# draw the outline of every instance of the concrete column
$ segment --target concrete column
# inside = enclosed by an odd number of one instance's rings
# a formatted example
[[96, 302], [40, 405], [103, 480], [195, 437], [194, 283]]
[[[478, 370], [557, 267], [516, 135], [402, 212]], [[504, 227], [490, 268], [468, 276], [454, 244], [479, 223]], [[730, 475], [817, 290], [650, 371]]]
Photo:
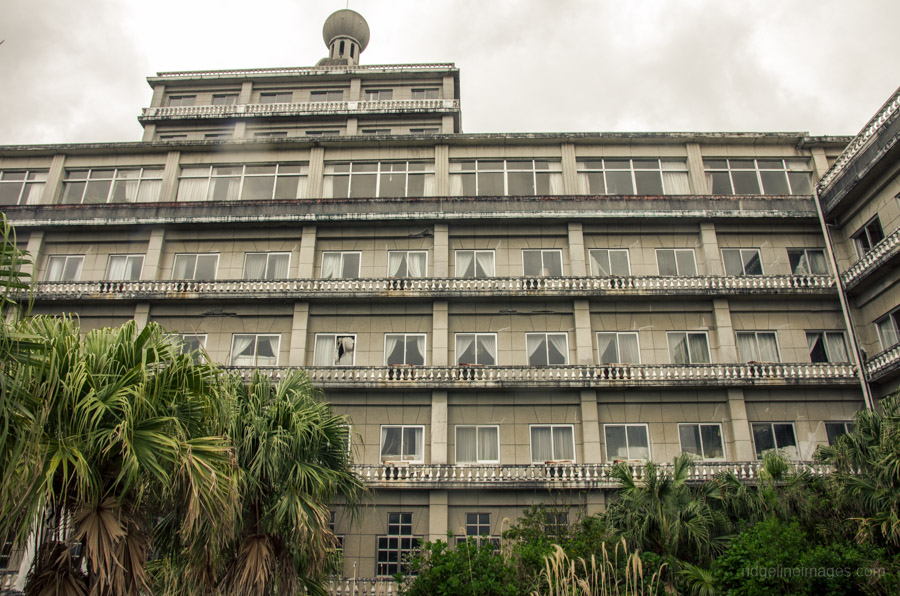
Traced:
[[135, 319], [139, 331], [145, 328], [149, 321], [150, 309], [150, 303], [137, 303], [135, 306], [134, 321]]
[[756, 459], [752, 441], [744, 397], [743, 390], [739, 388], [732, 388], [727, 390], [728, 400], [728, 411], [731, 428], [731, 439], [729, 443], [732, 453], [726, 453], [726, 459], [738, 461], [750, 461]]
[[829, 168], [827, 158], [824, 149], [821, 147], [815, 147], [811, 149], [813, 165], [813, 174], [814, 182], [822, 178]]
[[55, 204], [61, 202], [61, 191], [63, 176], [64, 178], [65, 155], [58, 154], [53, 156], [49, 169], [47, 180], [44, 186], [44, 190], [41, 196], [40, 204]]
[[456, 132], [454, 123], [454, 119], [452, 115], [447, 114], [442, 116], [442, 123], [441, 130], [442, 134], [452, 134]]
[[433, 490], [429, 492], [429, 535], [428, 540], [433, 542], [438, 540], [447, 541], [448, 523], [448, 492], [445, 490]]
[[309, 304], [305, 302], [298, 302], [294, 304], [290, 345], [289, 360], [288, 364], [292, 367], [304, 367], [306, 364], [306, 349], [308, 325]]
[[245, 120], [236, 120], [234, 126], [233, 132], [232, 134], [232, 138], [237, 139], [242, 139], [246, 137], [246, 133], [247, 123]]
[[563, 181], [563, 187], [564, 193], [570, 195], [577, 194], [577, 167], [574, 144], [568, 143], [561, 144], [561, 162]]
[[141, 280], [150, 281], [159, 279], [162, 256], [165, 240], [165, 228], [153, 228], [151, 233], [141, 272]]
[[361, 101], [361, 78], [352, 78], [350, 81], [349, 95], [348, 96], [347, 101]]
[[449, 277], [449, 237], [447, 224], [434, 224], [433, 252], [433, 267], [432, 275], [435, 277]]
[[306, 198], [322, 198], [324, 179], [324, 148], [320, 147], [312, 147], [310, 150], [309, 171], [308, 175], [307, 194]]
[[433, 304], [433, 322], [432, 345], [432, 366], [448, 366], [449, 343], [448, 332], [448, 304], [446, 300], [435, 300]]
[[447, 196], [450, 194], [449, 173], [449, 147], [446, 145], [436, 145], [435, 150], [435, 196]]
[[574, 304], [576, 363], [580, 365], [589, 365], [593, 364], [593, 354], [592, 331], [590, 317], [589, 301], [586, 299], [575, 299]]
[[165, 84], [157, 84], [153, 86], [153, 91], [151, 100], [150, 107], [162, 107], [164, 104], [165, 88]]
[[156, 124], [152, 123], [147, 123], [143, 125], [142, 142], [149, 142], [153, 141], [156, 134]]
[[446, 391], [432, 391], [431, 414], [431, 451], [430, 464], [445, 464], [449, 463], [448, 454], [448, 395]]
[[443, 88], [442, 99], [455, 99], [454, 77], [450, 75], [443, 76]]
[[29, 235], [27, 244], [25, 250], [30, 257], [31, 263], [24, 264], [20, 267], [20, 271], [25, 274], [33, 276], [31, 282], [40, 281], [34, 278], [37, 273], [37, 268], [41, 255], [44, 239], [44, 230], [32, 230]]
[[724, 363], [734, 363], [738, 362], [734, 331], [730, 311], [728, 300], [724, 298], [718, 298], [713, 300], [714, 317], [718, 344], [718, 358], [713, 361]]
[[302, 279], [308, 279], [313, 278], [315, 265], [315, 252], [317, 229], [316, 225], [307, 225], [302, 227], [300, 248], [297, 269], [297, 278]]
[[346, 130], [346, 134], [349, 136], [353, 136], [359, 134], [358, 129], [358, 118], [354, 117], [350, 117], [347, 119]]
[[180, 163], [180, 152], [176, 151], [171, 151], [167, 153], [161, 186], [159, 200], [161, 202], [172, 202], [176, 201], [177, 194], [178, 178], [181, 172]]
[[243, 105], [251, 103], [252, 98], [253, 86], [252, 81], [243, 81], [241, 89], [237, 101], [237, 105]]
[[581, 402], [582, 440], [584, 463], [602, 463], [602, 454], [599, 427], [599, 421], [596, 390], [581, 390]]
[[706, 275], [724, 275], [724, 269], [718, 244], [714, 223], [710, 222], [702, 222], [700, 225], [701, 250], [706, 264]]
[[693, 194], [710, 194], [711, 192], [706, 181], [705, 174], [700, 146], [698, 143], [687, 143], [686, 146], [690, 188]]
[[575, 277], [583, 277], [587, 275], [586, 269], [584, 239], [583, 238], [583, 227], [581, 222], [569, 222], [568, 227], [568, 238], [570, 266], [570, 274]]

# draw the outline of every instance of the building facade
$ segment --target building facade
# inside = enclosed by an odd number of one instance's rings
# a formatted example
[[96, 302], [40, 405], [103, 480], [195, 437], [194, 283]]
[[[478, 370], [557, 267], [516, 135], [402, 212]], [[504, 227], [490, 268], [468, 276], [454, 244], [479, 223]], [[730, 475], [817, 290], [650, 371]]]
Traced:
[[[865, 140], [796, 133], [660, 133], [462, 134], [458, 71], [453, 64], [359, 65], [370, 34], [363, 18], [346, 9], [329, 17], [323, 32], [330, 55], [313, 67], [164, 73], [149, 78], [153, 98], [139, 118], [145, 132], [141, 142], [0, 147], [0, 203], [34, 261], [37, 313], [77, 312], [83, 329], [154, 320], [214, 361], [247, 372], [261, 366], [277, 377], [289, 368], [304, 367], [338, 412], [351, 416], [356, 469], [375, 490], [372, 502], [354, 524], [336, 504], [335, 531], [342, 538], [345, 577], [390, 576], [418, 541], [456, 535], [497, 536], [531, 504], [558, 500], [577, 514], [604, 508], [612, 462], [667, 462], [683, 451], [699, 457], [698, 478], [728, 467], [751, 479], [762, 453], [776, 448], [801, 463], [846, 430], [855, 412], [898, 386], [898, 183], [894, 110]], [[888, 149], [869, 151], [884, 135], [891, 135]]]

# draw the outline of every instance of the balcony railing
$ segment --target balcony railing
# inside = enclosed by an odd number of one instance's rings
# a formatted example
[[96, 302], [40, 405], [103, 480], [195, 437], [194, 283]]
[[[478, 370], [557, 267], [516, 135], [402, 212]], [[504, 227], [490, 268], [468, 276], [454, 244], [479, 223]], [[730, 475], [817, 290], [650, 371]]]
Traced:
[[880, 266], [900, 253], [900, 227], [892, 233], [884, 238], [867, 252], [860, 259], [841, 275], [845, 288], [852, 288]]
[[336, 71], [364, 71], [369, 72], [373, 71], [432, 70], [452, 70], [456, 68], [454, 63], [423, 63], [419, 64], [352, 65], [345, 65], [274, 68], [186, 71], [164, 72], [158, 72], [156, 77], [173, 79], [198, 78], [249, 77], [262, 75], [287, 76], [313, 75]]
[[[373, 488], [443, 488], [449, 489], [496, 488], [570, 488], [574, 489], [613, 488], [619, 486], [619, 482], [611, 476], [614, 463], [590, 464], [548, 462], [543, 464], [496, 464], [456, 465], [452, 464], [354, 465], [352, 470]], [[752, 483], [757, 481], [762, 462], [716, 462], [698, 461], [689, 473], [689, 482], [699, 482], [710, 480], [722, 472], [730, 472], [743, 482]], [[791, 472], [805, 471], [817, 475], [831, 474], [834, 469], [823, 464], [797, 461], [790, 464]], [[627, 465], [636, 479], [642, 479], [646, 473], [644, 462], [628, 461]], [[659, 473], [672, 473], [672, 463], [658, 464]]]
[[[531, 366], [376, 366], [305, 367], [313, 383], [324, 388], [483, 388], [528, 387], [577, 388], [608, 387], [734, 386], [769, 385], [843, 385], [857, 382], [855, 367], [847, 363], [787, 363], [747, 364], [654, 365], [639, 364], [570, 365], [541, 367]], [[279, 379], [289, 371], [291, 367], [267, 367], [259, 370]], [[230, 366], [248, 380], [256, 369]]]
[[230, 118], [250, 116], [289, 116], [325, 114], [418, 112], [423, 111], [434, 112], [459, 111], [459, 101], [454, 99], [434, 99], [432, 100], [395, 100], [283, 103], [216, 105], [173, 106], [144, 108], [140, 119], [145, 121], [150, 120], [190, 118]]
[[885, 350], [871, 358], [865, 365], [865, 370], [870, 381], [876, 381], [886, 376], [892, 372], [900, 369], [900, 343], [892, 347]]
[[301, 279], [269, 280], [219, 280], [201, 281], [179, 280], [133, 281], [47, 282], [35, 284], [36, 297], [40, 299], [141, 299], [214, 298], [222, 299], [264, 297], [298, 298], [371, 297], [435, 297], [500, 296], [699, 295], [769, 294], [830, 294], [834, 292], [834, 278], [826, 275], [799, 275], [795, 276], [706, 276], [684, 277], [650, 276], [610, 277], [499, 277], [475, 279], [459, 278]]
[[329, 580], [326, 589], [328, 596], [392, 596], [399, 594], [398, 585], [390, 578], [380, 577], [378, 578], [333, 578]]

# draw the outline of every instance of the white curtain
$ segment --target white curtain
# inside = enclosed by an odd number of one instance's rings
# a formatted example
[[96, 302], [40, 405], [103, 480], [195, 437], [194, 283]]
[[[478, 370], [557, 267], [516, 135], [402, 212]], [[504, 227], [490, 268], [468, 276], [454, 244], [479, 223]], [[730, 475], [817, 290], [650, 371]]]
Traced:
[[686, 335], [682, 333], [672, 333], [667, 336], [672, 364], [687, 364], [689, 361], [687, 347]]
[[233, 339], [232, 356], [232, 360], [231, 364], [237, 366], [248, 366], [253, 364], [253, 347], [255, 336], [251, 335], [234, 335]]
[[425, 336], [421, 335], [416, 335], [414, 336], [407, 336], [406, 341], [406, 364], [425, 365]]
[[381, 455], [382, 459], [391, 458], [399, 458], [401, 454], [402, 427], [382, 427], [381, 434]]
[[404, 335], [390, 334], [385, 334], [385, 364], [388, 365], [403, 364], [403, 350], [399, 349], [404, 339]]
[[476, 262], [477, 266], [476, 271], [476, 277], [492, 277], [495, 275], [494, 268], [494, 253], [490, 251], [484, 251], [476, 253]]
[[558, 195], [563, 194], [563, 178], [561, 172], [554, 172], [549, 175], [550, 194], [554, 195]]
[[777, 347], [776, 337], [774, 333], [759, 333], [757, 335], [759, 351], [758, 360], [764, 362], [779, 362]]
[[[473, 348], [475, 341], [475, 335], [471, 334], [458, 334], [456, 337], [456, 350], [457, 364], [476, 364], [477, 357]], [[471, 354], [468, 352], [472, 350]]]
[[25, 190], [24, 203], [22, 204], [31, 205], [40, 204], [45, 185], [44, 183], [39, 183], [37, 184], [26, 184]]
[[528, 334], [526, 337], [526, 350], [529, 365], [546, 365], [546, 336], [542, 334]]
[[606, 250], [591, 250], [589, 254], [591, 262], [591, 269], [594, 276], [610, 276], [609, 252]]
[[663, 160], [661, 163], [664, 189], [665, 194], [679, 195], [686, 194], [691, 194], [689, 185], [688, 174], [686, 170], [686, 165], [684, 162]]
[[478, 337], [478, 343], [481, 349], [486, 352], [490, 361], [481, 362], [486, 358], [480, 357], [478, 359], [478, 364], [489, 365], [496, 365], [497, 361], [497, 354], [496, 337], [492, 335], [482, 335]]
[[697, 333], [688, 335], [688, 340], [690, 344], [690, 355], [692, 364], [703, 363], [709, 363], [710, 361], [706, 335]]
[[[459, 174], [455, 175], [452, 174], [449, 176], [450, 180], [450, 196], [463, 196], [463, 185], [464, 175]], [[453, 165], [451, 164], [451, 170]]]
[[267, 255], [263, 253], [248, 253], [246, 256], [244, 279], [261, 279], [265, 277], [267, 259]]
[[558, 427], [553, 429], [553, 460], [574, 460], [574, 452], [573, 429], [569, 427]]
[[756, 339], [754, 334], [744, 333], [737, 334], [738, 347], [738, 351], [742, 361], [744, 362], [759, 361], [760, 359], [756, 347]]
[[323, 253], [322, 278], [327, 279], [336, 279], [340, 277], [341, 269], [341, 253]]
[[843, 336], [841, 333], [825, 333], [825, 340], [828, 356], [830, 362], [845, 362], [849, 361]]
[[423, 196], [434, 196], [435, 190], [435, 174], [428, 174], [424, 176], [424, 185]]
[[61, 281], [66, 258], [64, 257], [51, 257], [48, 261], [48, 267], [46, 277], [46, 281]]
[[399, 251], [390, 251], [388, 257], [388, 273], [389, 277], [395, 277], [406, 276], [407, 271], [402, 271], [404, 263], [407, 259], [407, 253]]
[[619, 334], [617, 338], [618, 340], [619, 362], [628, 363], [640, 363], [637, 333], [627, 333], [625, 334]]
[[140, 203], [153, 202], [158, 201], [161, 188], [162, 180], [143, 180], [140, 184], [136, 200]]
[[649, 459], [649, 445], [646, 426], [626, 426], [627, 434], [629, 459]]
[[598, 350], [601, 364], [617, 363], [622, 362], [619, 358], [615, 333], [597, 333]]
[[120, 280], [124, 279], [126, 261], [126, 257], [122, 256], [110, 256], [107, 274], [107, 279], [112, 280]]
[[477, 444], [476, 427], [466, 426], [456, 426], [456, 443], [457, 463], [475, 463], [477, 460]]
[[405, 427], [403, 430], [403, 451], [402, 455], [405, 460], [419, 461], [423, 459], [424, 437], [424, 429], [420, 427]]
[[336, 350], [335, 343], [335, 336], [331, 335], [316, 335], [314, 358], [314, 366], [332, 366], [335, 362], [335, 354]]
[[542, 463], [553, 459], [553, 447], [552, 436], [550, 427], [531, 427], [531, 434], [532, 451], [531, 458], [533, 463]]
[[808, 251], [804, 254], [807, 255], [809, 260], [809, 273], [818, 274], [826, 274], [828, 270], [826, 263], [825, 256], [823, 251]]
[[286, 279], [288, 276], [288, 268], [290, 258], [288, 254], [270, 254], [268, 258], [268, 270], [265, 275], [269, 279]]
[[206, 197], [209, 178], [181, 178], [179, 183], [176, 201], [180, 202], [197, 201], [205, 201]]
[[143, 256], [126, 257], [126, 269], [124, 279], [129, 280], [139, 280], [143, 263]]
[[[568, 357], [567, 338], [565, 334], [552, 334], [548, 336], [550, 344], [562, 358], [562, 362], [549, 362], [549, 364], [567, 364]], [[556, 357], [554, 353], [549, 351], [549, 345], [548, 348], [548, 359], [552, 360]]]
[[411, 278], [420, 278], [425, 277], [426, 253], [422, 252], [415, 252], [411, 253], [407, 253], [407, 267], [408, 269], [407, 276]]
[[478, 458], [479, 461], [499, 461], [499, 452], [498, 427], [479, 427], [477, 430], [478, 438], [477, 436]]
[[469, 270], [473, 265], [474, 255], [474, 251], [464, 250], [458, 250], [456, 253], [456, 277], [475, 277], [473, 267], [471, 273]]
[[259, 336], [257, 339], [257, 359], [256, 364], [259, 366], [273, 366], [277, 364], [277, 355], [280, 337], [278, 336]]

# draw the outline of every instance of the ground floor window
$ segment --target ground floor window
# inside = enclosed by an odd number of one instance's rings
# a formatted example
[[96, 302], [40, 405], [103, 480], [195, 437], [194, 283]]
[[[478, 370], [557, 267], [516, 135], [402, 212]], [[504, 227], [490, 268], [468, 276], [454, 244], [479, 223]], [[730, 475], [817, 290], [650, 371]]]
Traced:
[[412, 526], [412, 513], [408, 512], [388, 513], [388, 531], [386, 535], [377, 536], [376, 563], [376, 572], [378, 576], [392, 576], [402, 570], [407, 573], [405, 563], [412, 552], [419, 548], [422, 537], [413, 535]]

